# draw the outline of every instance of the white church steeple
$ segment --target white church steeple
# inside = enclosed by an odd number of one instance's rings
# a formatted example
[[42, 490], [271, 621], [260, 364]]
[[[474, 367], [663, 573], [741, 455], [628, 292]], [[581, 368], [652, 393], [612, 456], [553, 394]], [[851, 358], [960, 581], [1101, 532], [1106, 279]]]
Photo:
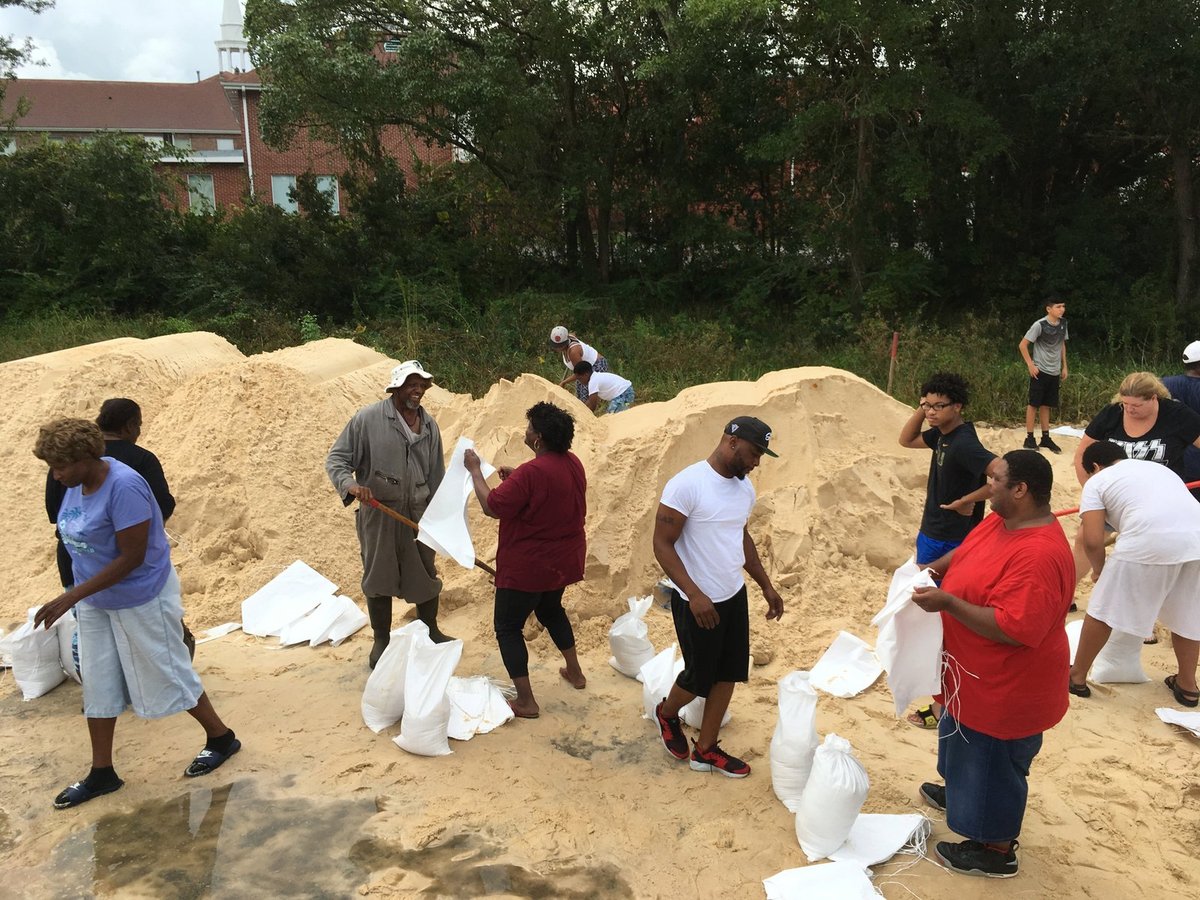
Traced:
[[219, 56], [218, 72], [240, 72], [247, 71], [251, 68], [248, 45], [243, 32], [243, 16], [239, 0], [224, 0], [220, 31], [220, 39], [215, 43]]

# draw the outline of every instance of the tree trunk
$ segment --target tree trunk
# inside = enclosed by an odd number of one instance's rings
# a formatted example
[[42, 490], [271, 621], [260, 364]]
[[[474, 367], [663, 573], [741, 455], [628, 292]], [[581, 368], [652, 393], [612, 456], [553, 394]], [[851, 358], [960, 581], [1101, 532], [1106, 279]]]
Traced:
[[1194, 302], [1195, 284], [1195, 264], [1197, 253], [1196, 201], [1194, 187], [1190, 147], [1183, 135], [1174, 135], [1170, 141], [1173, 169], [1177, 240], [1177, 259], [1175, 301], [1177, 312], [1186, 315]]

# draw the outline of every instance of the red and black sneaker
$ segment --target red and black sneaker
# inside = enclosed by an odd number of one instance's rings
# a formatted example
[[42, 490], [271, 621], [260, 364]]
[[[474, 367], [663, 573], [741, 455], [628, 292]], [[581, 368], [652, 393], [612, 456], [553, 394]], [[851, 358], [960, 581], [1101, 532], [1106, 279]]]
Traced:
[[669, 717], [662, 714], [663, 701], [655, 707], [655, 715], [663, 745], [670, 754], [677, 759], [683, 760], [688, 758], [688, 747], [687, 740], [682, 731], [682, 724], [679, 716]]
[[716, 744], [707, 750], [702, 751], [693, 740], [693, 749], [691, 755], [690, 764], [691, 770], [703, 772], [718, 772], [728, 777], [735, 778], [744, 778], [750, 774], [751, 768], [747, 763], [726, 753]]

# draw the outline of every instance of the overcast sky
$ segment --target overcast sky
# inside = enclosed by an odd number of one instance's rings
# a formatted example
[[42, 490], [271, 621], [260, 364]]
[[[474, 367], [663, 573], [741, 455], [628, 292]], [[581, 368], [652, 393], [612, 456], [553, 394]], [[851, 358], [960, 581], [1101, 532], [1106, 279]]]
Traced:
[[0, 34], [32, 38], [37, 48], [33, 57], [46, 65], [26, 65], [18, 70], [18, 77], [148, 81], [195, 81], [197, 69], [203, 78], [217, 73], [218, 57], [214, 42], [218, 39], [223, 0], [57, 0], [54, 6], [37, 16], [19, 8], [0, 8]]

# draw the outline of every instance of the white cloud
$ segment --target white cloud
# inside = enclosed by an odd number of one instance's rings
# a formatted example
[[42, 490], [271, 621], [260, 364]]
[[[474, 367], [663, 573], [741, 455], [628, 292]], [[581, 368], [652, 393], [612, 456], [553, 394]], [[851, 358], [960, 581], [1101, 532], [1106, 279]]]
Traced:
[[57, 0], [56, 5], [37, 16], [21, 8], [0, 9], [0, 34], [14, 34], [19, 39], [33, 34], [46, 67], [25, 67], [20, 74], [29, 78], [83, 78], [113, 80], [195, 81], [197, 69], [204, 78], [216, 73], [218, 58], [214, 43], [218, 39], [223, 0]]
[[18, 67], [16, 73], [19, 78], [42, 79], [87, 79], [93, 77], [83, 73], [70, 70], [62, 62], [54, 45], [47, 40], [36, 36], [32, 36], [33, 51], [29, 62]]

